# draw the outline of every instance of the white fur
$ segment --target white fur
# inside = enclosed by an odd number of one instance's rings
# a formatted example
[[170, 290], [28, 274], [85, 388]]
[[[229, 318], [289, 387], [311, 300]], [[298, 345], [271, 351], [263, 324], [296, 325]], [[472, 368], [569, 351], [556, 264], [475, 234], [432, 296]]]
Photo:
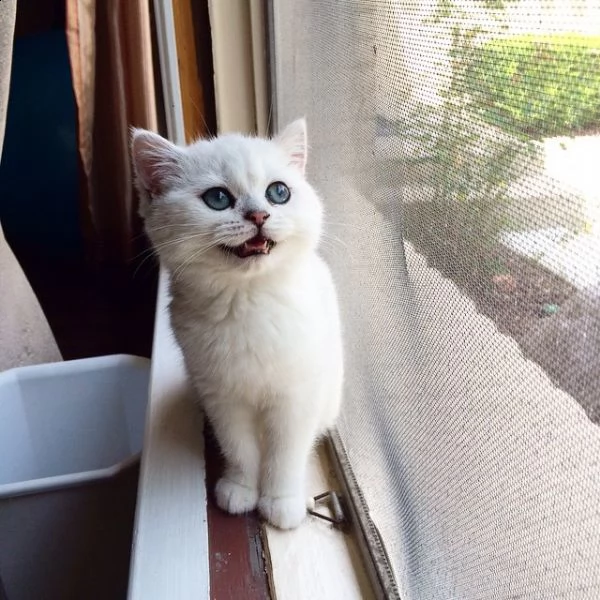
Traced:
[[[190, 375], [226, 459], [227, 467], [215, 490], [218, 505], [233, 514], [258, 509], [265, 518], [280, 528], [298, 527], [306, 514], [305, 478], [308, 458], [315, 440], [333, 424], [339, 410], [343, 369], [341, 337], [336, 296], [329, 270], [316, 252], [322, 224], [322, 208], [318, 197], [303, 176], [306, 159], [306, 131], [303, 119], [290, 124], [274, 141], [229, 134], [180, 149], [153, 133], [134, 129], [132, 147], [146, 231], [171, 276], [171, 321]], [[225, 253], [217, 244], [238, 245], [256, 235], [256, 226], [242, 217], [250, 209], [270, 212], [262, 233], [277, 242], [270, 254], [243, 259]], [[227, 187], [237, 199], [235, 207], [222, 211], [213, 211], [201, 200], [201, 194], [210, 187]], [[271, 205], [264, 196], [268, 184], [282, 180], [291, 190], [292, 198], [286, 205]]]

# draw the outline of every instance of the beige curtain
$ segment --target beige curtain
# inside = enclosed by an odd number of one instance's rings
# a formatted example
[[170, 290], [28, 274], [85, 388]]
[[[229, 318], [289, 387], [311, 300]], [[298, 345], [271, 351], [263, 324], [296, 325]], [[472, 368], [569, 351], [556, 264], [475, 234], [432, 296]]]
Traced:
[[149, 0], [67, 0], [67, 34], [78, 119], [78, 136], [81, 179], [81, 218], [88, 256], [95, 261], [128, 266], [140, 248], [140, 222], [137, 216], [136, 198], [131, 183], [131, 171], [129, 157], [129, 126], [157, 129]]

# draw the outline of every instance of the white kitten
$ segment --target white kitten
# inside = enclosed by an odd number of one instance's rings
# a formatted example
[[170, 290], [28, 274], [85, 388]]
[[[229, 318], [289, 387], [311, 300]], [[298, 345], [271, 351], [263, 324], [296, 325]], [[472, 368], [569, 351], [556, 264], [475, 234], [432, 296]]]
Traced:
[[341, 337], [336, 296], [329, 270], [316, 253], [322, 222], [322, 205], [304, 176], [307, 150], [305, 121], [297, 120], [271, 141], [231, 134], [179, 148], [150, 131], [133, 131], [132, 149], [145, 228], [163, 264], [171, 273], [171, 321], [190, 375], [227, 461], [226, 471], [215, 487], [218, 505], [233, 514], [258, 508], [263, 516], [279, 528], [298, 527], [306, 513], [305, 481], [308, 458], [316, 438], [334, 423], [340, 404], [343, 365]]

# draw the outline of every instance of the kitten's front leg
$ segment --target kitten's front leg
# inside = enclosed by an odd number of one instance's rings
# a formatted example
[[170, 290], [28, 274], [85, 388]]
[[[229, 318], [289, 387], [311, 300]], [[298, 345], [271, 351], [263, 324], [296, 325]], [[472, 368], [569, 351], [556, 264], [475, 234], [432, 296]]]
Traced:
[[264, 425], [266, 440], [266, 445], [261, 478], [261, 495], [258, 505], [260, 514], [272, 524], [283, 529], [296, 528], [304, 519], [307, 507], [306, 478], [308, 460], [317, 432], [316, 422], [313, 415], [299, 415], [289, 405], [264, 412]]
[[226, 459], [226, 465], [224, 473], [217, 483], [215, 489], [215, 495], [218, 506], [222, 509], [232, 514], [237, 514], [251, 511], [255, 509], [258, 501], [258, 487], [260, 472], [260, 451], [258, 441], [258, 435], [254, 410], [243, 405], [220, 405], [212, 410], [207, 406], [207, 413], [212, 425], [220, 447]]

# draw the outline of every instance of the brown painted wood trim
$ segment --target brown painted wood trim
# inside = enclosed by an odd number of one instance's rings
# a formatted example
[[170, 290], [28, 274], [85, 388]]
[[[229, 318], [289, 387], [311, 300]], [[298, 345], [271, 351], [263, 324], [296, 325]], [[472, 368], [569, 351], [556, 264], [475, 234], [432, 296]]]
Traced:
[[195, 31], [197, 76], [202, 90], [204, 111], [202, 120], [205, 130], [203, 135], [215, 136], [217, 132], [213, 58], [212, 49], [212, 42], [210, 22], [208, 0], [191, 0], [193, 21]]
[[262, 526], [257, 515], [253, 513], [240, 516], [229, 515], [218, 508], [214, 499], [214, 487], [223, 467], [223, 460], [216, 441], [208, 424], [205, 429], [206, 446], [205, 451], [208, 502], [207, 510], [209, 546], [210, 582], [210, 600], [267, 600], [271, 598], [268, 572], [262, 537]]
[[213, 129], [210, 125], [213, 120], [210, 114], [213, 103], [209, 100], [214, 93], [210, 80], [205, 76], [206, 66], [213, 58], [205, 52], [206, 45], [200, 40], [210, 39], [210, 29], [208, 25], [208, 9], [206, 0], [202, 1], [194, 0], [172, 0], [176, 40], [186, 142], [189, 142], [199, 137], [205, 137], [211, 133]]

